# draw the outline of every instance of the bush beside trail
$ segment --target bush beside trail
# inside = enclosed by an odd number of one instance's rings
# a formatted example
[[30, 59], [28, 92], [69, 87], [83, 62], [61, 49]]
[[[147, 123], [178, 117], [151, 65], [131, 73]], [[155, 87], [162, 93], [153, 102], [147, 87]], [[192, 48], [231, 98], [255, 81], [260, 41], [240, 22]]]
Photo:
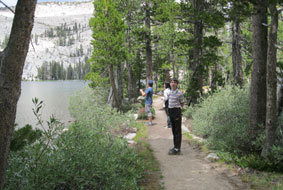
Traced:
[[[202, 101], [201, 103], [193, 108], [191, 107], [185, 111], [184, 115], [193, 119], [193, 132], [207, 139], [208, 145], [211, 149], [214, 149], [219, 152], [221, 158], [234, 162], [244, 167], [250, 167], [262, 170], [281, 171], [283, 170], [283, 139], [280, 133], [280, 127], [278, 127], [277, 140], [277, 145], [273, 147], [271, 154], [266, 159], [262, 159], [259, 154], [263, 145], [265, 135], [265, 131], [263, 126], [259, 129], [259, 133], [256, 140], [251, 140], [249, 137], [248, 128], [249, 106], [249, 88], [243, 88], [241, 89], [235, 86], [226, 86], [226, 87], [216, 92]], [[280, 116], [279, 126], [283, 121]]]
[[103, 89], [97, 89], [93, 92], [90, 88], [78, 93], [71, 98], [70, 111], [77, 121], [71, 125], [67, 131], [58, 130], [51, 139], [43, 137], [33, 143], [26, 145], [23, 149], [11, 152], [7, 174], [5, 188], [6, 190], [13, 189], [27, 190], [38, 189], [44, 190], [57, 189], [67, 190], [90, 189], [121, 189], [130, 190], [139, 189], [139, 184], [144, 174], [144, 161], [133, 148], [129, 148], [127, 141], [122, 138], [117, 132], [121, 128], [130, 127], [135, 124], [131, 117], [125, 114], [118, 113], [117, 111], [112, 109], [106, 104]]
[[225, 151], [232, 152], [241, 152], [246, 151], [246, 145], [250, 139], [247, 138], [248, 116], [248, 107], [249, 103], [248, 98], [248, 90], [231, 87], [227, 87], [219, 91], [210, 96], [202, 101], [202, 102], [196, 110], [192, 115], [195, 134], [199, 135], [208, 139], [209, 145], [213, 148]]

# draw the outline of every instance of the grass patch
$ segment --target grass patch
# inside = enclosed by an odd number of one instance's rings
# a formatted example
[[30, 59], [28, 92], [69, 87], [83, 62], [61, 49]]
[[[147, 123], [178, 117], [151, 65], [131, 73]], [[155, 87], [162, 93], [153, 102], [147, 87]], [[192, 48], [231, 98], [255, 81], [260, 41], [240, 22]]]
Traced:
[[190, 133], [186, 132], [182, 133], [184, 134], [188, 142], [188, 144], [189, 144], [194, 147], [203, 152], [208, 153], [209, 151], [209, 150], [204, 142], [201, 142], [196, 139], [194, 139], [192, 135]]
[[144, 190], [161, 190], [165, 188], [160, 184], [160, 179], [164, 178], [161, 174], [159, 162], [156, 159], [153, 154], [153, 151], [150, 146], [147, 142], [148, 129], [147, 128], [144, 124], [138, 122], [137, 127], [138, 131], [136, 136], [134, 139], [137, 143], [136, 147], [138, 152], [139, 157], [141, 157], [145, 162], [146, 163], [145, 168], [145, 175], [143, 179], [141, 181], [140, 188]]
[[253, 165], [256, 168], [264, 167], [265, 164], [263, 160], [259, 157], [257, 157], [253, 155], [247, 156], [243, 156], [241, 157], [234, 154], [229, 153], [225, 152], [219, 152], [217, 153], [220, 158], [220, 162], [223, 162], [227, 164], [241, 166], [239, 167], [245, 168], [243, 172], [242, 173], [242, 180], [250, 184], [251, 189], [262, 190], [282, 190], [283, 188], [283, 175], [282, 173], [270, 172], [258, 171], [250, 168], [249, 166]]
[[248, 172], [244, 174], [243, 173], [242, 180], [251, 184], [251, 189], [262, 190], [282, 190], [283, 188], [283, 174], [266, 172], [262, 172], [252, 171], [253, 172]]
[[138, 130], [134, 139], [137, 143], [142, 142], [147, 138], [148, 131], [147, 127], [143, 124], [141, 123], [137, 123], [136, 127]]

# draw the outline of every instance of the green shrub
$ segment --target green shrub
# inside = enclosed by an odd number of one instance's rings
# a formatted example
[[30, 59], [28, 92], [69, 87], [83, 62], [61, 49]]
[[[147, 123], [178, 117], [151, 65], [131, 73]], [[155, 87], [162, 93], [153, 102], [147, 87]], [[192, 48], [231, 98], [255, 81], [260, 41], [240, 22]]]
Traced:
[[[259, 170], [276, 171], [283, 171], [283, 135], [281, 127], [278, 127], [276, 144], [272, 148], [270, 154], [263, 158], [260, 155], [264, 143], [265, 135], [264, 127], [260, 128], [257, 138], [253, 141], [249, 138], [248, 127], [249, 105], [249, 92], [247, 88], [241, 89], [235, 86], [227, 86], [202, 101], [200, 105], [193, 110], [193, 109], [187, 111], [187, 115], [192, 115], [193, 121], [193, 131], [197, 134], [207, 138], [209, 146], [217, 150], [221, 158], [227, 162], [231, 162], [241, 166], [254, 168]], [[279, 119], [279, 126], [282, 126], [283, 122], [283, 114]]]
[[275, 171], [282, 172], [283, 170], [283, 140], [282, 135], [280, 131], [281, 130], [280, 128], [278, 129], [277, 138], [275, 143], [272, 147], [268, 155], [267, 154], [264, 160], [266, 161], [269, 171], [271, 169], [273, 170], [271, 171]]
[[184, 117], [188, 118], [192, 118], [193, 113], [198, 109], [198, 106], [196, 105], [192, 106], [191, 106], [185, 109], [182, 113]]
[[144, 107], [145, 106], [140, 103], [134, 103], [136, 104], [132, 104], [131, 107], [133, 111], [138, 111], [139, 109]]
[[[145, 113], [145, 108], [141, 108], [138, 112], [138, 118], [136, 119], [143, 120], [147, 120], [148, 118], [146, 111]], [[155, 110], [156, 109], [152, 108], [152, 116], [154, 119], [155, 115]]]
[[249, 95], [247, 87], [242, 89], [232, 86], [227, 86], [206, 99], [202, 101], [199, 108], [192, 114], [193, 120], [194, 132], [199, 135], [208, 138], [209, 145], [214, 148], [219, 150], [231, 152], [240, 152], [247, 151], [247, 144], [249, 144], [249, 140], [247, 131], [248, 127], [249, 101]]
[[35, 143], [26, 145], [24, 149], [15, 152], [11, 152], [6, 178], [5, 190], [12, 190], [16, 189], [23, 190], [34, 190], [39, 189], [44, 190], [57, 189], [68, 190], [91, 189], [114, 190], [119, 189], [132, 190], [139, 189], [138, 183], [144, 175], [144, 162], [135, 150], [129, 147], [126, 140], [113, 133], [124, 126], [135, 126], [130, 116], [120, 113], [110, 108], [104, 101], [106, 99], [98, 94], [103, 94], [103, 89], [97, 90], [86, 89], [78, 93], [72, 98], [70, 107], [72, 115], [78, 120], [71, 125], [67, 131], [55, 130], [56, 126], [51, 123], [59, 124], [52, 119], [42, 137]]
[[121, 109], [124, 113], [131, 111], [135, 112], [136, 113], [140, 108], [144, 107], [141, 103], [125, 102], [124, 102]]
[[13, 135], [11, 143], [10, 148], [11, 151], [15, 151], [23, 149], [26, 145], [34, 143], [35, 141], [41, 137], [42, 133], [42, 131], [38, 129], [33, 130], [31, 125], [27, 125], [23, 127], [18, 129], [13, 132]]
[[104, 132], [106, 130], [120, 129], [121, 125], [125, 126], [135, 126], [133, 119], [130, 114], [126, 114], [119, 112], [115, 109], [111, 108], [111, 106], [107, 104], [107, 90], [98, 88], [95, 89], [87, 88], [83, 90], [76, 93], [70, 99], [70, 104], [69, 108], [71, 115], [79, 121], [83, 121], [87, 125], [94, 126], [97, 128], [103, 128]]
[[218, 151], [217, 154], [219, 157], [227, 163], [232, 163], [244, 168], [253, 168], [259, 170], [266, 170], [270, 169], [270, 166], [268, 164], [268, 162], [260, 157], [260, 155], [255, 154], [251, 154], [241, 155], [233, 153], [226, 152], [222, 152]]
[[59, 138], [54, 141], [54, 146], [46, 147], [45, 153], [38, 159], [37, 157], [40, 149], [43, 148], [40, 144], [29, 146], [23, 151], [11, 154], [9, 169], [7, 171], [7, 179], [5, 189], [40, 189], [44, 190], [57, 189], [71, 189], [75, 190], [80, 189], [127, 189], [131, 190], [138, 189], [137, 183], [142, 176], [143, 170], [143, 165], [142, 161], [134, 150], [129, 148], [125, 140], [107, 135], [98, 130], [94, 130], [93, 127], [86, 127], [86, 124], [82, 122], [76, 122], [68, 131], [61, 134]]
[[272, 167], [278, 169], [276, 170], [282, 172], [283, 170], [283, 114], [282, 112], [280, 116], [278, 119], [278, 124], [279, 124], [277, 128], [276, 135], [276, 139], [275, 144], [271, 149], [270, 153], [267, 157], [268, 162]]

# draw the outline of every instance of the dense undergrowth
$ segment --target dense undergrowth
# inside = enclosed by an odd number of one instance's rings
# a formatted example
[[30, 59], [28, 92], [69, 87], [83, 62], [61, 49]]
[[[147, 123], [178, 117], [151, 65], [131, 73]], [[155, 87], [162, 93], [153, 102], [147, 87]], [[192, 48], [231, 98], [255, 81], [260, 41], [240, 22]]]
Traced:
[[58, 189], [63, 190], [96, 189], [101, 189], [105, 190], [116, 189], [130, 190], [139, 189], [145, 170], [145, 164], [143, 159], [134, 148], [130, 148], [119, 132], [136, 125], [130, 114], [122, 114], [110, 108], [106, 103], [105, 91], [102, 88], [93, 90], [88, 88], [73, 96], [70, 100], [70, 113], [76, 118], [76, 122], [68, 126], [68, 130], [63, 130], [63, 125], [52, 116], [48, 122], [40, 121], [41, 111], [40, 102], [37, 102], [34, 110], [40, 122], [45, 128], [42, 135], [38, 135], [37, 140], [29, 142], [23, 147], [11, 152], [6, 178], [5, 190], [15, 189], [24, 190], [33, 190], [37, 189], [46, 190]]
[[283, 138], [280, 127], [282, 123], [281, 118], [279, 123], [277, 137], [276, 141], [277, 143], [272, 149], [271, 153], [265, 158], [260, 157], [261, 147], [262, 149], [265, 136], [265, 131], [263, 126], [260, 130], [256, 140], [252, 141], [249, 137], [248, 128], [249, 104], [249, 88], [243, 88], [241, 89], [235, 86], [226, 86], [226, 87], [216, 92], [212, 95], [201, 101], [201, 103], [192, 108], [187, 109], [184, 114], [187, 117], [191, 117], [193, 120], [193, 131], [194, 133], [207, 139], [208, 147], [217, 151], [220, 157], [230, 163], [235, 163], [240, 166], [253, 168], [258, 170], [283, 172]]

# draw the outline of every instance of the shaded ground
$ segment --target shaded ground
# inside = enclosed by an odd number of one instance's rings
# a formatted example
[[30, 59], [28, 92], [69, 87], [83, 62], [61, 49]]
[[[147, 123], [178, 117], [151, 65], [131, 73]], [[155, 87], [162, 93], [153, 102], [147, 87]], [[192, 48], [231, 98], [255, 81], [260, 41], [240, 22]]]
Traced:
[[165, 112], [162, 108], [162, 101], [160, 96], [159, 98], [155, 99], [153, 106], [156, 112], [156, 116], [153, 122], [153, 126], [148, 127], [148, 142], [153, 150], [154, 155], [160, 164], [162, 176], [161, 182], [166, 190], [240, 190], [249, 189], [247, 185], [242, 182], [235, 172], [225, 168], [216, 163], [210, 163], [204, 159], [205, 154], [191, 146], [186, 141], [184, 134], [181, 150], [181, 155], [171, 156], [167, 154], [169, 149], [173, 147], [173, 141], [171, 129], [165, 128], [166, 124], [166, 117]]

